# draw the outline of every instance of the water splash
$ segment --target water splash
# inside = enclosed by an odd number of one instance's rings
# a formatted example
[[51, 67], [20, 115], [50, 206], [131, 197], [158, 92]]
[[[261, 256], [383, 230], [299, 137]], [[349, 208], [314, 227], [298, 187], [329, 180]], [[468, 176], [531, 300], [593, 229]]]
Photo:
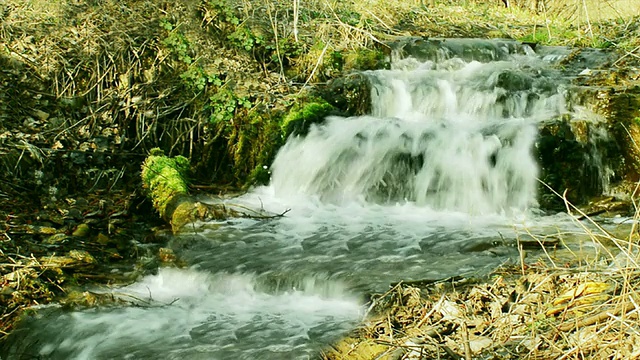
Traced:
[[[335, 290], [330, 283], [307, 279], [299, 282], [297, 287], [281, 287], [279, 291], [262, 292], [259, 288], [264, 288], [253, 275], [211, 274], [194, 270], [162, 269], [157, 275], [145, 277], [135, 284], [118, 290], [113, 296], [136, 302], [138, 306], [67, 313], [53, 313], [46, 323], [30, 329], [29, 333], [23, 334], [20, 344], [28, 347], [32, 338], [38, 345], [29, 349], [14, 349], [15, 353], [32, 354], [33, 358], [42, 357], [50, 359], [256, 359], [307, 358], [318, 351], [321, 346], [333, 340], [354, 324], [361, 315], [361, 305], [354, 297], [339, 289]], [[9, 352], [8, 359], [15, 358]]]
[[503, 212], [535, 206], [538, 168], [532, 152], [539, 122], [567, 112], [563, 87], [539, 59], [523, 55], [508, 61], [481, 63], [476, 61], [466, 62], [458, 58], [421, 62], [411, 59], [400, 60], [393, 66], [397, 70], [368, 72], [372, 85], [373, 115], [346, 119], [333, 117], [320, 126], [313, 127], [305, 137], [291, 138], [279, 153], [272, 167], [272, 185], [277, 196], [292, 198], [302, 194], [318, 196], [324, 202], [343, 204], [352, 201], [375, 203], [411, 202], [437, 209], [460, 211], [476, 214]]

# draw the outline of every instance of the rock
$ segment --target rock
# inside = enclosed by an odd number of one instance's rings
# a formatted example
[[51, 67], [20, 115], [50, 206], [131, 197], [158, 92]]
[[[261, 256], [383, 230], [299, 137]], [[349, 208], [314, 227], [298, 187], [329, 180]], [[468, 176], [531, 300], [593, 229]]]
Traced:
[[356, 73], [329, 81], [326, 86], [318, 87], [317, 91], [318, 95], [341, 112], [348, 116], [355, 116], [369, 114], [371, 110], [371, 85], [366, 75], [360, 73]]
[[96, 242], [102, 245], [106, 245], [110, 243], [111, 241], [111, 240], [108, 236], [103, 234], [104, 233], [99, 233], [96, 238]]
[[507, 58], [513, 53], [525, 53], [521, 42], [514, 40], [478, 39], [429, 39], [421, 37], [406, 37], [389, 44], [405, 57], [410, 56], [422, 61], [438, 59], [441, 60], [457, 56], [469, 61], [472, 60], [483, 62], [502, 60]]
[[68, 256], [72, 259], [77, 260], [83, 263], [88, 264], [96, 264], [97, 262], [95, 258], [90, 254], [86, 251], [82, 250], [71, 250], [68, 254]]
[[83, 224], [85, 223], [78, 225], [76, 229], [73, 231], [72, 235], [76, 237], [86, 237], [88, 236], [90, 232], [90, 228], [88, 224]]
[[83, 217], [82, 213], [79, 209], [74, 207], [74, 208], [69, 209], [69, 210], [64, 218], [76, 220], [81, 220]]
[[50, 114], [45, 112], [41, 110], [34, 110], [33, 113], [33, 115], [42, 121], [46, 121], [50, 116]]
[[64, 234], [58, 233], [60, 234], [55, 234], [49, 237], [42, 242], [44, 244], [53, 245], [57, 244], [61, 244], [65, 242], [71, 238], [65, 234]]

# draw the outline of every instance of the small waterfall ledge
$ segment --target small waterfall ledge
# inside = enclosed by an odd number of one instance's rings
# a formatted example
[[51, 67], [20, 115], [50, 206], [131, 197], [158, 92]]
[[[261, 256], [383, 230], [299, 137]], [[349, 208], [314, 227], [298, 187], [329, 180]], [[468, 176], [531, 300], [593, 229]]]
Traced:
[[[632, 82], [616, 80], [615, 71], [609, 69], [616, 56], [612, 51], [538, 46], [510, 40], [452, 39], [402, 38], [401, 39], [390, 44], [389, 70], [368, 71], [332, 81], [321, 93], [338, 107], [355, 116], [349, 119], [329, 118], [324, 125], [313, 128], [307, 139], [293, 139], [284, 148], [274, 163], [272, 184], [281, 195], [295, 196], [298, 192], [314, 194], [329, 202], [341, 202], [353, 197], [375, 202], [411, 201], [439, 208], [482, 213], [534, 206], [549, 210], [564, 209], [563, 201], [550, 188], [566, 196], [573, 204], [582, 205], [599, 196], [611, 195], [627, 200], [633, 194], [633, 185], [640, 177], [640, 126], [640, 88]], [[286, 169], [289, 162], [294, 169]]]

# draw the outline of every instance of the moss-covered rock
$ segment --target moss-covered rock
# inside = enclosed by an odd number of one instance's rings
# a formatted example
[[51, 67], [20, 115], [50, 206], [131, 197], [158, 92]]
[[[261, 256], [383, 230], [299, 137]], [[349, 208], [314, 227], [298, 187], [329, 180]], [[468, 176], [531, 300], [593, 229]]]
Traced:
[[315, 93], [335, 108], [341, 113], [347, 116], [357, 116], [371, 113], [371, 85], [367, 76], [362, 73], [355, 73], [346, 76], [334, 79], [322, 86], [317, 87]]
[[302, 135], [306, 135], [311, 125], [321, 122], [328, 116], [336, 113], [336, 108], [322, 99], [314, 99], [308, 102], [294, 105], [288, 114], [284, 118], [281, 125], [283, 134], [283, 138], [287, 138], [290, 134]]
[[614, 137], [621, 148], [621, 153], [624, 160], [625, 180], [632, 182], [637, 182], [640, 178], [640, 86], [636, 86], [618, 90], [612, 89], [601, 95], [602, 102], [601, 106], [602, 112], [608, 116], [611, 127], [611, 132]]
[[261, 210], [254, 211], [245, 208], [237, 210], [224, 204], [224, 202], [208, 203], [201, 202], [189, 193], [189, 186], [186, 174], [190, 167], [187, 159], [181, 156], [171, 158], [164, 155], [160, 149], [153, 149], [143, 165], [142, 179], [144, 187], [148, 190], [154, 206], [162, 218], [170, 224], [174, 233], [178, 232], [187, 225], [201, 221], [222, 220], [233, 217], [267, 218], [279, 215], [267, 214]]
[[[605, 79], [591, 79], [592, 83], [587, 87], [581, 88], [573, 97], [572, 102], [586, 107], [598, 115], [598, 119], [585, 120], [564, 118], [545, 124], [541, 128], [536, 148], [542, 169], [541, 180], [561, 194], [566, 191], [566, 198], [574, 204], [583, 204], [590, 198], [604, 194], [614, 194], [631, 197], [640, 175], [640, 124], [637, 120], [640, 116], [640, 86], [623, 87], [610, 85]], [[542, 207], [564, 209], [563, 201], [544, 186], [541, 189], [541, 203]]]
[[564, 201], [546, 187], [548, 186], [560, 194], [564, 193], [569, 201], [574, 204], [584, 204], [590, 197], [598, 196], [607, 191], [610, 183], [619, 179], [621, 153], [615, 139], [607, 134], [606, 129], [602, 124], [595, 124], [585, 121], [562, 118], [541, 127], [536, 145], [536, 149], [542, 173], [540, 178], [545, 185], [540, 186], [540, 204], [543, 208], [561, 210], [565, 208]]
[[377, 48], [371, 49], [367, 48], [363, 48], [348, 52], [344, 56], [344, 69], [347, 71], [352, 71], [354, 70], [359, 71], [372, 70], [389, 69], [390, 65], [389, 48], [383, 47], [385, 48]]
[[186, 178], [189, 170], [189, 160], [182, 156], [170, 157], [165, 156], [162, 150], [156, 148], [151, 150], [149, 157], [147, 157], [142, 166], [142, 176], [143, 186], [149, 190], [149, 196], [151, 197], [154, 207], [163, 219], [167, 220], [171, 219], [172, 214], [167, 212], [167, 207], [171, 201], [180, 195], [185, 195], [189, 192]]

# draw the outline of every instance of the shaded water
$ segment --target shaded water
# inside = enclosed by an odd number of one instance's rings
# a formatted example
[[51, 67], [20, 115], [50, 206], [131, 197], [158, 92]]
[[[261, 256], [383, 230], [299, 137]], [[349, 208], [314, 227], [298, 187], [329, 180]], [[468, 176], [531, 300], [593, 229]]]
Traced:
[[[403, 58], [396, 52], [392, 70], [369, 72], [373, 86], [373, 113], [368, 117], [328, 119], [325, 124], [312, 128], [304, 138], [291, 138], [275, 159], [271, 184], [228, 202], [279, 213], [291, 208], [285, 217], [266, 221], [240, 219], [198, 228], [195, 232], [174, 237], [169, 245], [190, 267], [186, 269], [164, 269], [114, 293], [138, 305], [68, 312], [54, 307], [42, 310], [25, 321], [3, 351], [2, 359], [39, 358], [54, 359], [253, 359], [314, 358], [319, 350], [360, 322], [368, 294], [388, 289], [389, 284], [400, 280], [439, 279], [457, 275], [482, 275], [506, 261], [517, 259], [516, 238], [527, 232], [545, 234], [574, 229], [566, 215], [542, 216], [535, 209], [538, 168], [532, 153], [539, 122], [566, 113], [564, 83], [548, 65], [557, 58], [540, 55], [514, 43], [486, 47], [487, 42], [468, 45], [455, 42], [456, 46], [440, 45], [416, 58]], [[477, 46], [480, 52], [465, 50]]]

